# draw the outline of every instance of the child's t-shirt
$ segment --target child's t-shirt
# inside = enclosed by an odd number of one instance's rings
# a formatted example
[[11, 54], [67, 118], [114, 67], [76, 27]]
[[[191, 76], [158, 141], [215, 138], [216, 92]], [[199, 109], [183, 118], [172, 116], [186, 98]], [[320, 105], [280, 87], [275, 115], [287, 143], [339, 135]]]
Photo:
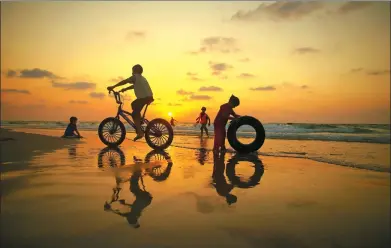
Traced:
[[152, 97], [153, 95], [152, 91], [148, 82], [146, 79], [146, 78], [139, 74], [135, 74], [131, 77], [134, 84], [134, 91], [137, 98], [137, 99], [149, 97]]
[[76, 135], [74, 133], [77, 129], [77, 128], [76, 124], [70, 123], [69, 123], [64, 133], [64, 136], [72, 136]]
[[216, 117], [214, 121], [214, 125], [216, 125], [216, 124], [225, 126], [227, 124], [229, 116], [231, 115], [235, 116], [236, 115], [233, 109], [231, 104], [227, 103], [222, 105], [221, 104], [220, 108], [219, 112], [218, 112]]
[[201, 112], [199, 118], [199, 123], [202, 124], [207, 124], [207, 122], [209, 118], [209, 116], [205, 113]]

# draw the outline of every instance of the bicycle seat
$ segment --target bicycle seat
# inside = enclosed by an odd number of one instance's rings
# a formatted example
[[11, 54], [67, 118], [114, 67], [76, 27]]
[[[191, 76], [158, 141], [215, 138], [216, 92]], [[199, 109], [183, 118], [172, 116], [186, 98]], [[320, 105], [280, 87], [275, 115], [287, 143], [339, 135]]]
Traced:
[[148, 100], [146, 104], [149, 105], [153, 102], [155, 101], [153, 100], [155, 99], [152, 98], [148, 99]]

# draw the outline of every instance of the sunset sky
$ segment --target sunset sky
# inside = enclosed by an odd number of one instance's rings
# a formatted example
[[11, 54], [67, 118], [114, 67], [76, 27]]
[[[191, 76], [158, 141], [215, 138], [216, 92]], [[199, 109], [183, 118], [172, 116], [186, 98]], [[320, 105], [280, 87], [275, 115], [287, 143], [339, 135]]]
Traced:
[[[66, 121], [73, 114], [81, 121], [98, 121], [115, 114], [117, 105], [112, 97], [108, 96], [106, 88], [131, 75], [131, 67], [139, 62], [144, 68], [144, 75], [149, 82], [154, 93], [155, 103], [149, 108], [148, 118], [159, 117], [169, 118], [170, 111], [178, 122], [193, 122], [204, 105], [213, 120], [219, 108], [233, 93], [240, 98], [241, 104], [236, 110], [237, 114], [254, 116], [266, 123], [287, 122], [338, 123], [390, 123], [390, 2], [217, 2], [78, 2], [1, 2], [1, 120], [43, 120]], [[135, 97], [133, 91], [128, 91], [124, 108], [130, 109], [130, 103]]]

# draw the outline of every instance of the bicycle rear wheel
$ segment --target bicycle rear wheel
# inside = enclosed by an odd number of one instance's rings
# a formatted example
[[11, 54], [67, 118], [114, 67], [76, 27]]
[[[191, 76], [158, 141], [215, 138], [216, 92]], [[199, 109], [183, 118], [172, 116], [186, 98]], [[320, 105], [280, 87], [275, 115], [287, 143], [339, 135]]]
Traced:
[[126, 134], [126, 130], [124, 125], [119, 119], [112, 117], [111, 117], [104, 119], [100, 124], [98, 130], [98, 134], [101, 141], [106, 145], [110, 147], [114, 147], [118, 146], [124, 141]]
[[145, 134], [145, 138], [147, 143], [151, 148], [156, 149], [163, 150], [170, 146], [173, 140], [173, 136], [174, 136], [173, 130], [170, 124], [166, 120], [158, 118], [153, 120], [149, 122], [146, 128]]

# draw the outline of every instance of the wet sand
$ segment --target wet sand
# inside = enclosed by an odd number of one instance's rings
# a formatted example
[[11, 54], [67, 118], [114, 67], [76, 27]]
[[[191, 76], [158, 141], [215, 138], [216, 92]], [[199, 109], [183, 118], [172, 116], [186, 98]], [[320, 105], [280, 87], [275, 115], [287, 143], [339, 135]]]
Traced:
[[[27, 134], [14, 134], [23, 145], [11, 145], [15, 140], [1, 141], [2, 156], [8, 154], [7, 163], [2, 165], [1, 246], [6, 247], [172, 247], [365, 247], [371, 248], [390, 246], [390, 173], [368, 171], [294, 158], [281, 158], [250, 155], [244, 157], [229, 153], [222, 158], [214, 158], [209, 149], [187, 149], [171, 146], [164, 155], [153, 152], [145, 143], [126, 140], [118, 150], [107, 150], [94, 132], [83, 132], [84, 141], [69, 141], [41, 135], [32, 137]], [[29, 130], [41, 134], [57, 135], [53, 131]], [[5, 137], [2, 129], [1, 138]]]

